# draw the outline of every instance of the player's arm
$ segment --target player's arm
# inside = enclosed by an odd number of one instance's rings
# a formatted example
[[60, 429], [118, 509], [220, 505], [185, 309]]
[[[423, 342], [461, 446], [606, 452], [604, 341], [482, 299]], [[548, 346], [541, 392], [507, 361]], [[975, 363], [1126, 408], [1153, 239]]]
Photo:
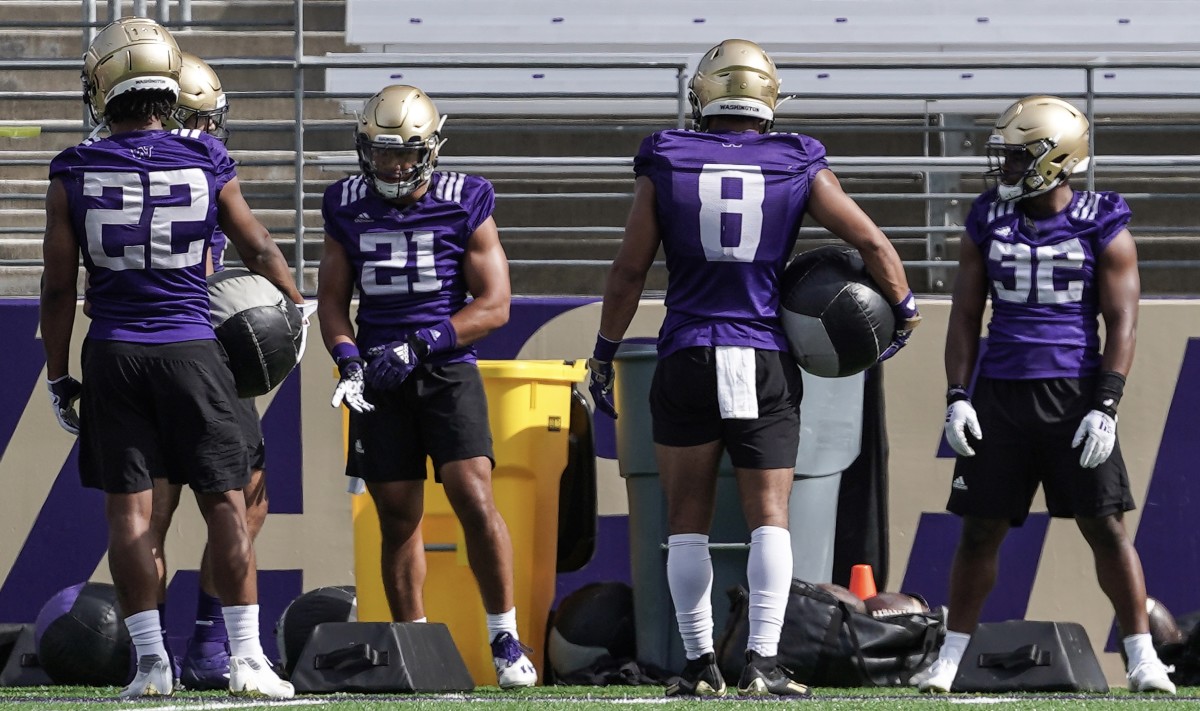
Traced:
[[467, 287], [473, 298], [464, 308], [452, 315], [450, 320], [456, 334], [456, 345], [461, 347], [479, 340], [492, 331], [508, 322], [511, 298], [511, 286], [507, 259], [493, 218], [489, 217], [478, 226], [468, 239], [463, 263], [464, 275]]
[[947, 406], [944, 428], [948, 444], [961, 456], [970, 457], [975, 455], [972, 442], [967, 435], [981, 441], [983, 434], [977, 414], [970, 400], [967, 389], [977, 357], [979, 337], [987, 294], [986, 266], [981, 253], [972, 239], [965, 235], [960, 240], [959, 265], [954, 287], [944, 357], [948, 383], [946, 396]]
[[818, 172], [812, 183], [807, 211], [816, 221], [835, 235], [853, 246], [860, 252], [868, 271], [892, 304], [899, 303], [911, 293], [901, 260], [889, 239], [852, 198], [844, 192], [835, 174], [828, 168]]
[[58, 178], [51, 181], [46, 198], [46, 226], [43, 245], [44, 270], [42, 276], [40, 296], [40, 329], [47, 360], [47, 377], [53, 381], [68, 375], [69, 350], [77, 299], [77, 284], [79, 265], [79, 249], [71, 222], [66, 190]]
[[987, 294], [986, 264], [978, 247], [972, 239], [965, 235], [960, 240], [958, 269], [953, 291], [944, 356], [947, 381], [952, 386], [960, 385], [965, 387], [970, 381], [978, 353], [978, 346]]
[[656, 189], [650, 177], [642, 176], [636, 179], [634, 199], [626, 224], [623, 240], [606, 278], [601, 314], [599, 333], [603, 338], [613, 342], [621, 341], [635, 315], [648, 273], [658, 252], [661, 240], [656, 213]]
[[317, 311], [323, 341], [331, 354], [339, 343], [354, 344], [354, 331], [349, 314], [354, 284], [353, 268], [343, 246], [336, 240], [327, 234], [324, 238], [323, 252], [318, 271], [318, 290]]
[[1140, 293], [1140, 279], [1135, 241], [1128, 229], [1123, 229], [1099, 254], [1097, 260], [1097, 283], [1100, 309], [1105, 323], [1106, 332], [1101, 370], [1127, 376], [1131, 367], [1135, 351], [1136, 331]]
[[241, 192], [239, 180], [235, 177], [223, 186], [218, 197], [218, 218], [220, 226], [234, 246], [248, 269], [268, 279], [296, 303], [303, 303], [304, 299], [298, 291], [286, 260], [264, 226], [253, 215]]

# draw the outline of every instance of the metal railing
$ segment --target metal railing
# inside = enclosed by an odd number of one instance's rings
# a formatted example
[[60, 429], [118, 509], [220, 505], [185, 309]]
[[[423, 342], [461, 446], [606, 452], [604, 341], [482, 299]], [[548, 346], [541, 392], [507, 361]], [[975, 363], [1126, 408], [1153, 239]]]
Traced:
[[[484, 72], [499, 69], [592, 69], [602, 72], [649, 68], [665, 72], [663, 90], [652, 94], [611, 92], [548, 92], [515, 97], [502, 91], [439, 92], [439, 100], [481, 101], [534, 97], [549, 101], [614, 101], [653, 100], [670, 109], [677, 127], [686, 124], [688, 62], [677, 60], [545, 55], [497, 57], [390, 55], [308, 56], [305, 51], [303, 0], [292, 2], [292, 57], [208, 59], [216, 69], [287, 69], [292, 73], [291, 86], [268, 90], [229, 92], [232, 99], [291, 98], [291, 120], [234, 121], [239, 130], [291, 132], [291, 154], [261, 158], [243, 151], [232, 151], [242, 166], [292, 166], [294, 176], [291, 197], [294, 213], [291, 231], [296, 279], [306, 289], [305, 237], [322, 230], [305, 224], [304, 204], [320, 195], [305, 188], [305, 169], [346, 170], [356, 165], [352, 152], [319, 152], [306, 150], [306, 133], [334, 128], [329, 122], [306, 120], [306, 102], [324, 99], [365, 100], [365, 94], [310, 90], [305, 87], [305, 70], [392, 67], [453, 69]], [[938, 250], [946, 237], [962, 233], [954, 214], [976, 194], [956, 189], [959, 176], [981, 174], [985, 160], [972, 155], [936, 155], [931, 139], [965, 128], [940, 124], [945, 105], [968, 101], [988, 101], [999, 105], [1015, 97], [982, 91], [878, 92], [865, 96], [851, 92], [805, 92], [803, 101], [921, 102], [924, 107], [909, 130], [923, 133], [923, 156], [832, 156], [829, 163], [841, 176], [909, 176], [924, 188], [919, 192], [853, 192], [857, 200], [913, 200], [926, 204], [926, 225], [884, 225], [885, 232], [900, 238], [926, 240], [928, 259], [905, 261], [908, 266], [925, 270], [953, 266]], [[1098, 90], [1097, 73], [1125, 69], [1200, 70], [1200, 57], [1182, 57], [1172, 61], [1144, 57], [1061, 61], [931, 56], [903, 63], [853, 57], [838, 59], [794, 55], [777, 57], [782, 70], [861, 70], [899, 72], [950, 68], [966, 72], [996, 69], [1072, 70], [1080, 72], [1080, 90], [1058, 95], [1082, 101], [1095, 135], [1106, 130], [1097, 103], [1154, 99], [1154, 95]], [[624, 157], [446, 157], [441, 160], [445, 168], [479, 171], [489, 175], [557, 175], [569, 170], [573, 175], [608, 176], [628, 174], [632, 159]], [[1200, 174], [1200, 155], [1102, 155], [1094, 157], [1086, 176], [1086, 186], [1093, 189], [1097, 172], [1122, 176]], [[170, 28], [222, 25], [218, 22], [195, 22], [187, 0], [132, 0], [132, 13], [144, 15], [153, 8], [154, 16]], [[97, 28], [122, 15], [129, 5], [119, 0], [83, 0], [82, 42], [86, 48]], [[529, 226], [508, 228], [505, 232], [532, 236], [548, 234], [620, 235], [616, 225], [577, 225], [570, 227]], [[0, 71], [78, 69], [79, 61], [73, 58], [0, 59]], [[584, 191], [573, 194], [501, 193], [502, 199], [521, 200], [627, 199], [628, 192]], [[0, 92], [0, 100], [79, 100], [77, 91]], [[1200, 195], [1192, 191], [1125, 193], [1128, 199], [1192, 200]], [[48, 164], [49, 158], [0, 154], [0, 167]], [[1172, 225], [1155, 229], [1158, 234], [1200, 235], [1200, 225]], [[47, 132], [85, 131], [82, 121], [47, 122]], [[1199, 84], [1159, 97], [1200, 101]], [[839, 130], [868, 132], [880, 130], [855, 119], [841, 120]], [[1146, 262], [1143, 267], [1200, 266], [1189, 261]], [[605, 260], [544, 260], [546, 264], [597, 265]], [[30, 192], [0, 192], [0, 204], [29, 197]], [[817, 237], [827, 234], [819, 228], [803, 228], [802, 237]], [[780, 124], [790, 119], [786, 103], [781, 111]], [[99, 19], [99, 6], [106, 6], [107, 19]], [[18, 227], [4, 230], [18, 235], [28, 230]]]

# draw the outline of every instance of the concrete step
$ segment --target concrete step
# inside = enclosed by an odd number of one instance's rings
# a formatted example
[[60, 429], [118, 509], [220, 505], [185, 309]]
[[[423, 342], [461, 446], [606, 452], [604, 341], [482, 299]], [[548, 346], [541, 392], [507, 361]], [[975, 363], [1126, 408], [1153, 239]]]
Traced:
[[[294, 57], [294, 32], [290, 30], [195, 30], [176, 40], [181, 48], [207, 59], [238, 57], [289, 58]], [[30, 60], [45, 59], [78, 58], [83, 54], [82, 33], [78, 30], [53, 30], [14, 28], [7, 29], [0, 22], [0, 44], [13, 47], [19, 56]], [[306, 31], [304, 35], [306, 56], [321, 56], [327, 53], [355, 51], [345, 44], [343, 31]]]
[[[294, 18], [294, 3], [290, 0], [191, 0], [192, 22], [247, 23], [286, 23], [290, 27]], [[79, 0], [33, 0], [18, 2], [5, 2], [0, 26], [8, 24], [48, 23], [67, 24], [82, 22], [83, 17]], [[326, 30], [345, 30], [345, 0], [303, 0], [304, 23], [307, 28]], [[184, 34], [189, 31], [178, 24], [180, 20], [178, 3], [172, 3], [167, 26], [175, 33]], [[97, 11], [99, 23], [107, 22], [107, 6], [99, 1]], [[152, 0], [148, 4], [148, 12], [155, 18], [157, 3]], [[133, 11], [129, 2], [125, 2], [125, 13]]]

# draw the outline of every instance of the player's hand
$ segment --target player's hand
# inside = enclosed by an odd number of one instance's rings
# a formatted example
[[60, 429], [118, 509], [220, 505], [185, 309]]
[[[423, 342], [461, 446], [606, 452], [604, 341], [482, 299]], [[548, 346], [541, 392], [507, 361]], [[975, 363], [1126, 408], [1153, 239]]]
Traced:
[[416, 367], [420, 361], [420, 357], [411, 339], [397, 341], [373, 348], [368, 353], [369, 361], [365, 371], [365, 382], [375, 390], [386, 391], [397, 389]]
[[1097, 410], [1092, 410], [1082, 420], [1074, 436], [1072, 443], [1073, 448], [1084, 444], [1080, 459], [1080, 465], [1085, 468], [1094, 468], [1105, 462], [1111, 454], [1116, 440], [1116, 418]]
[[332, 407], [338, 407], [344, 404], [350, 409], [360, 414], [373, 411], [375, 407], [364, 398], [364, 361], [359, 356], [341, 358], [336, 363], [341, 377], [335, 388], [331, 403]]
[[54, 414], [59, 424], [64, 430], [73, 435], [78, 435], [80, 430], [79, 416], [74, 404], [80, 397], [83, 388], [80, 382], [67, 374], [57, 379], [46, 381]]
[[967, 440], [967, 432], [976, 440], [982, 440], [982, 433], [975, 409], [969, 400], [963, 399], [951, 403], [947, 409], [945, 421], [945, 432], [948, 442], [953, 450], [958, 454], [965, 457], [975, 456], [975, 452]]
[[590, 376], [588, 388], [594, 402], [596, 409], [614, 419], [618, 417], [613, 401], [612, 390], [615, 378], [612, 362], [599, 360], [591, 357], [588, 361]]
[[880, 355], [877, 362], [882, 362], [890, 358], [906, 345], [912, 333], [920, 323], [921, 317], [914, 296], [910, 290], [905, 298], [892, 306], [895, 323], [895, 329], [891, 343]]

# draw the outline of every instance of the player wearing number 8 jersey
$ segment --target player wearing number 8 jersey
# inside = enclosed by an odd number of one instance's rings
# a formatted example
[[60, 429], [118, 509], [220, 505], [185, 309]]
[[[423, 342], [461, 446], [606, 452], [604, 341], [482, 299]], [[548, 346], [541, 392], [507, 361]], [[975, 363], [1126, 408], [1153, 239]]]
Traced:
[[727, 40], [706, 52], [690, 84], [697, 131], [666, 130], [645, 138], [635, 160], [635, 193], [622, 244], [606, 283], [590, 389], [598, 409], [616, 417], [610, 398], [613, 356], [635, 313], [647, 273], [661, 245], [669, 274], [665, 302], [667, 311], [658, 339], [658, 362], [649, 396], [657, 461], [667, 503], [669, 536], [667, 577], [688, 662], [678, 683], [667, 688], [670, 695], [723, 695], [727, 689], [714, 660], [711, 590], [713, 576], [707, 537], [714, 510], [716, 477], [722, 450], [727, 450], [735, 468], [743, 510], [751, 535], [747, 573], [750, 590], [750, 622], [746, 669], [738, 685], [741, 694], [807, 695], [807, 688], [791, 680], [775, 660], [792, 573], [788, 507], [799, 438], [800, 372], [790, 355], [779, 318], [780, 277], [806, 213], [861, 251], [869, 271], [896, 307], [898, 330], [888, 356], [902, 346], [919, 317], [899, 258], [887, 238], [841, 188], [826, 162], [824, 147], [812, 137], [770, 132], [780, 86], [773, 62], [759, 46], [746, 40]]
[[[1010, 527], [1023, 524], [1040, 483], [1051, 516], [1073, 518], [1092, 550], [1100, 586], [1114, 605], [1127, 657], [1131, 691], [1176, 691], [1150, 641], [1141, 562], [1124, 528], [1123, 513], [1135, 507], [1116, 435], [1116, 411], [1133, 357], [1140, 286], [1135, 243], [1127, 227], [1132, 213], [1122, 197], [1114, 192], [1075, 191], [1068, 179], [1087, 167], [1089, 122], [1077, 108], [1057, 97], [1031, 96], [1014, 103], [998, 119], [987, 146], [993, 186], [974, 201], [961, 245], [945, 352], [948, 381], [945, 435], [957, 455], [948, 509], [963, 517], [963, 528], [950, 576], [948, 634], [937, 661], [913, 681], [923, 691], [949, 692], [964, 651], [995, 579], [999, 548]], [[976, 367], [983, 310], [990, 295], [992, 306], [987, 345]], [[1105, 318], [1106, 338], [1101, 351], [1097, 316]], [[973, 374], [976, 378], [974, 392], [967, 393]]]
[[[180, 51], [167, 30], [144, 18], [124, 18], [104, 28], [92, 42], [84, 61], [85, 102], [111, 137], [88, 140], [59, 154], [50, 165], [41, 303], [41, 323], [52, 404], [62, 426], [80, 437], [80, 471], [84, 485], [103, 489], [109, 532], [108, 557], [121, 608], [138, 656], [137, 675], [120, 696], [170, 695], [174, 689], [173, 671], [163, 644], [157, 604], [158, 576], [150, 527], [152, 478], [191, 486], [207, 524], [209, 552], [231, 646], [229, 689], [235, 693], [290, 698], [294, 689], [274, 674], [259, 645], [255, 559], [247, 535], [242, 488], [250, 472], [234, 405], [237, 397], [233, 377], [210, 324], [206, 269], [210, 236], [218, 224], [234, 242], [249, 268], [268, 278], [295, 301], [302, 301], [281, 253], [243, 200], [233, 163], [220, 142], [198, 131], [163, 130], [179, 93]], [[80, 253], [87, 271], [91, 321], [82, 352], [82, 385], [67, 374]], [[73, 402], [81, 396], [81, 412], [77, 417]]]
[[[381, 529], [383, 582], [394, 621], [425, 621], [422, 590], [426, 570], [421, 530], [427, 457], [463, 527], [469, 563], [481, 591], [499, 686], [506, 688], [532, 686], [538, 677], [518, 638], [513, 588], [512, 551], [507, 526], [495, 506], [490, 480], [494, 461], [485, 395], [472, 344], [507, 321], [510, 297], [507, 262], [492, 215], [495, 195], [489, 182], [477, 176], [435, 171], [445, 118], [420, 88], [393, 84], [367, 100], [355, 132], [361, 173], [327, 187], [322, 208], [326, 234], [319, 276], [319, 313], [322, 335], [341, 373], [332, 404], [350, 407], [348, 476], [364, 480], [378, 511]], [[351, 297], [358, 288], [357, 331], [349, 318]]]

